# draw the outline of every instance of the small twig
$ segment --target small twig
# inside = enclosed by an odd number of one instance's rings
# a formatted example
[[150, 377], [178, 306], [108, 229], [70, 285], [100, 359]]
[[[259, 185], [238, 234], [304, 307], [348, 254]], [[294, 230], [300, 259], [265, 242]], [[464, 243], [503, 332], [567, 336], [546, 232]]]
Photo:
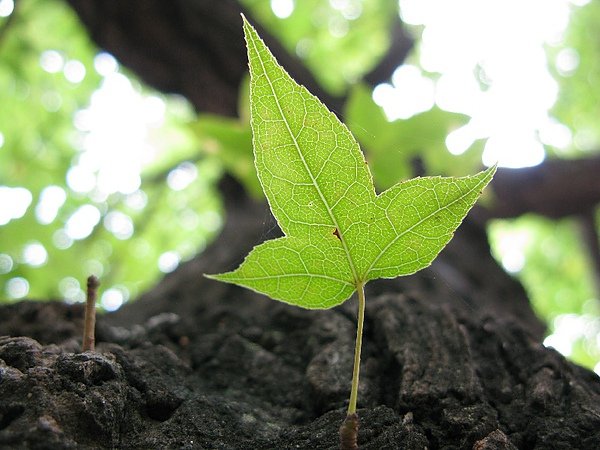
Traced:
[[97, 277], [90, 275], [87, 280], [87, 291], [85, 312], [82, 351], [94, 351], [95, 347], [95, 330], [96, 312], [95, 308], [97, 297], [97, 291], [100, 283]]

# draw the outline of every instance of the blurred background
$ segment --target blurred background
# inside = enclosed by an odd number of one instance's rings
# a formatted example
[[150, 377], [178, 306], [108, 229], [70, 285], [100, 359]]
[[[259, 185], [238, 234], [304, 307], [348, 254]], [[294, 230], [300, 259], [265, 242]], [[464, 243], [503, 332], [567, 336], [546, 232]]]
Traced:
[[[253, 196], [261, 196], [252, 161], [246, 87], [241, 89], [237, 118], [199, 112], [181, 96], [160, 94], [139, 80], [112, 55], [97, 48], [69, 4], [58, 0], [0, 0], [0, 302], [12, 302], [27, 298], [84, 302], [85, 278], [92, 273], [102, 278], [101, 308], [112, 312], [138, 295], [210, 243], [224, 222], [217, 183], [225, 172], [235, 177]], [[302, 59], [327, 94], [348, 98], [343, 111], [339, 111], [367, 154], [379, 190], [414, 175], [415, 159], [427, 174], [467, 175], [493, 163], [512, 168], [533, 167], [554, 159], [592, 158], [600, 152], [600, 2], [581, 0], [454, 0], [242, 0], [252, 17], [291, 53]], [[545, 342], [573, 360], [600, 373], [600, 273], [598, 247], [598, 211], [588, 211], [584, 216], [553, 218], [532, 214], [489, 222], [488, 229], [494, 256], [508, 272], [522, 281], [538, 314], [549, 324]], [[385, 54], [390, 44], [390, 29], [400, 18], [414, 43], [402, 65], [394, 69], [392, 78], [372, 87], [359, 82]], [[490, 194], [482, 201], [494, 203]]]

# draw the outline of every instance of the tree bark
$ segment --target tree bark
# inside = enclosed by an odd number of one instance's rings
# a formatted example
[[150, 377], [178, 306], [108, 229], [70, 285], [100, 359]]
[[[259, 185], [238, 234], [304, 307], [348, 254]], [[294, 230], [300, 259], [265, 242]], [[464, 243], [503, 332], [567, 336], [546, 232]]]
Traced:
[[[235, 182], [226, 177], [221, 185], [226, 207], [226, 224], [219, 238], [201, 255], [184, 264], [139, 299], [97, 320], [97, 353], [77, 354], [82, 308], [56, 304], [19, 303], [0, 308], [0, 335], [13, 336], [0, 338], [0, 448], [30, 448], [40, 444], [57, 448], [303, 448], [320, 449], [335, 448], [350, 386], [356, 310], [355, 298], [332, 310], [310, 311], [275, 302], [253, 292], [204, 278], [201, 274], [233, 269], [253, 246], [280, 233], [265, 204], [250, 200]], [[367, 304], [359, 396], [360, 448], [454, 449], [597, 449], [600, 445], [600, 380], [594, 373], [572, 364], [555, 351], [542, 346], [544, 326], [534, 315], [522, 286], [503, 271], [491, 256], [486, 235], [476, 216], [468, 217], [450, 244], [430, 267], [410, 277], [370, 283], [367, 287]], [[70, 1], [94, 38], [155, 86], [187, 95], [198, 109], [234, 115], [243, 57], [243, 43], [234, 2], [175, 1], [98, 2]]]
[[542, 164], [534, 167], [515, 169], [499, 168], [491, 185], [495, 198], [493, 205], [488, 211], [489, 217], [500, 218], [513, 218], [528, 213], [535, 213], [551, 218], [559, 218], [586, 214], [594, 209], [600, 201], [600, 156], [569, 160], [547, 160]]
[[[238, 91], [247, 71], [247, 60], [240, 13], [249, 14], [234, 0], [177, 0], [166, 2], [158, 0], [133, 0], [125, 2], [117, 0], [107, 0], [100, 2], [92, 0], [68, 0], [98, 46], [112, 53], [119, 61], [138, 75], [145, 82], [163, 92], [180, 94], [186, 97], [197, 110], [230, 116], [237, 116]], [[252, 21], [261, 36], [278, 59], [293, 77], [335, 110], [341, 110], [342, 100], [332, 96], [321, 88], [312, 75], [296, 58], [291, 55], [255, 21]], [[404, 48], [411, 41], [405, 36]]]

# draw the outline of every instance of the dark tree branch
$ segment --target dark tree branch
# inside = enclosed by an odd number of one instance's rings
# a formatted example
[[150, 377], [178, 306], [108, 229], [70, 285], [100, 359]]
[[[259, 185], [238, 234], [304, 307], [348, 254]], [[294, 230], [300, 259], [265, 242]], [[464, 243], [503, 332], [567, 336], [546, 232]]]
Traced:
[[582, 214], [593, 209], [600, 201], [600, 156], [571, 160], [549, 160], [538, 166], [527, 168], [515, 169], [499, 168], [491, 184], [495, 197], [494, 204], [487, 212], [487, 218], [512, 218], [520, 216], [526, 213], [535, 213], [551, 218], [558, 218]]
[[598, 234], [598, 226], [596, 219], [595, 210], [591, 210], [585, 213], [580, 217], [580, 221], [583, 243], [587, 250], [592, 262], [594, 270], [594, 279], [597, 292], [600, 293], [600, 242]]
[[396, 69], [404, 60], [412, 48], [414, 43], [412, 37], [407, 33], [399, 16], [396, 16], [392, 25], [390, 32], [391, 41], [390, 46], [386, 54], [374, 69], [364, 77], [364, 81], [373, 86], [385, 82], [390, 79], [393, 73]]
[[125, 2], [111, 0], [99, 2], [91, 0], [71, 0], [70, 4], [89, 31], [92, 38], [99, 46], [113, 54], [121, 63], [134, 72], [150, 85], [164, 92], [181, 94], [190, 100], [197, 109], [228, 115], [236, 115], [237, 92], [245, 70], [240, 60], [244, 51], [241, 28], [233, 23], [240, 24], [239, 7], [234, 1], [206, 2], [175, 1], [171, 2], [137, 0]]

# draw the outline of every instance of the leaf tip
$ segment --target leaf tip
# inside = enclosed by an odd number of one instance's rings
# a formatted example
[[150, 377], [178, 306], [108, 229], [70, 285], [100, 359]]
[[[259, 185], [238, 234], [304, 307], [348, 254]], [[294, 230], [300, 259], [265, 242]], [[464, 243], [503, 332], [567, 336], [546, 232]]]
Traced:
[[486, 185], [492, 180], [496, 172], [498, 167], [498, 163], [497, 162], [492, 165], [493, 166], [488, 167], [484, 172], [483, 170], [484, 177], [486, 180]]
[[250, 26], [250, 24], [247, 18], [244, 13], [240, 13], [241, 18], [242, 18], [243, 26], [244, 30], [247, 26]]
[[203, 276], [206, 278], [213, 280], [220, 281], [224, 281], [224, 275], [227, 275], [225, 274], [208, 274], [204, 273]]
[[250, 23], [247, 18], [243, 13], [240, 13], [242, 19], [243, 25], [243, 29], [246, 41], [247, 42], [249, 42], [251, 34], [256, 33], [256, 32], [254, 28]]

